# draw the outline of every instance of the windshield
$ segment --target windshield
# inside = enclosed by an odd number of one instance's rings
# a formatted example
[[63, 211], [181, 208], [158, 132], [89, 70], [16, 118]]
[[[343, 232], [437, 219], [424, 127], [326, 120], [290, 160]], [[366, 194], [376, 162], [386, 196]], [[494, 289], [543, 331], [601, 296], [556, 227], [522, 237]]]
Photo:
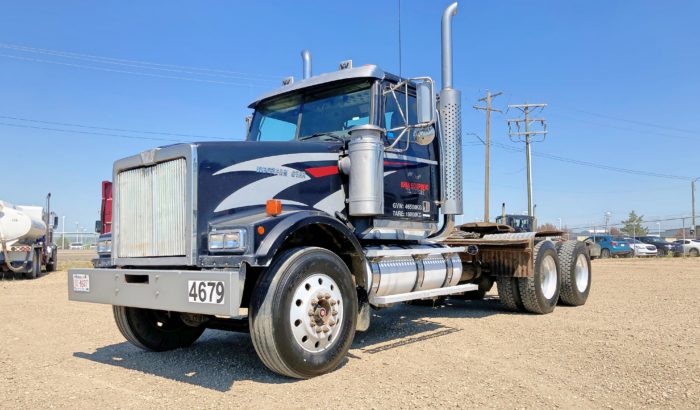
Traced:
[[324, 140], [347, 136], [350, 128], [359, 125], [369, 124], [371, 109], [371, 83], [368, 79], [361, 82], [357, 82], [320, 90], [316, 89], [304, 91], [264, 102], [258, 105], [255, 112], [248, 137], [249, 141], [288, 141], [296, 139], [319, 139]]

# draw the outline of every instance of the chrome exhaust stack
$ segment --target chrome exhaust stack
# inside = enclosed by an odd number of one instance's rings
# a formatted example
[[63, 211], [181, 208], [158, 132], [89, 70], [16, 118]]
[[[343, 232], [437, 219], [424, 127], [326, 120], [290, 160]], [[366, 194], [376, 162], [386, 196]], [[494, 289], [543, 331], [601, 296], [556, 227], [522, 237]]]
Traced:
[[307, 79], [311, 77], [312, 77], [312, 69], [311, 54], [309, 50], [308, 49], [304, 49], [301, 53], [302, 58], [303, 62], [303, 74], [302, 79]]
[[452, 78], [452, 18], [457, 12], [458, 3], [456, 2], [446, 8], [443, 14], [441, 27], [442, 73], [442, 86], [439, 96], [439, 102], [438, 107], [440, 124], [440, 131], [442, 138], [440, 142], [441, 158], [441, 211], [444, 216], [443, 224], [438, 231], [428, 238], [428, 242], [440, 242], [450, 235], [455, 227], [455, 215], [461, 215], [463, 211], [461, 120], [461, 91], [453, 89]]
[[452, 79], [452, 18], [457, 12], [457, 3], [455, 2], [445, 9], [442, 19], [442, 88], [439, 95], [439, 110], [442, 139], [441, 149], [442, 153], [442, 214], [447, 215], [461, 215], [463, 210], [462, 162], [461, 121], [461, 92], [453, 88]]

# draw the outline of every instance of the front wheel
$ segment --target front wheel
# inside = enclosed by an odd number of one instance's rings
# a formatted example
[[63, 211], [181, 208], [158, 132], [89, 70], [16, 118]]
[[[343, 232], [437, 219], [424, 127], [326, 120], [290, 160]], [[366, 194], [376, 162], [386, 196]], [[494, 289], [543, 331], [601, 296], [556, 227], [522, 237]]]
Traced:
[[690, 249], [689, 254], [692, 257], [696, 257], [700, 256], [700, 251], [697, 250], [699, 249], [692, 248], [694, 249]]
[[124, 337], [130, 342], [141, 349], [153, 351], [165, 351], [188, 346], [195, 342], [204, 331], [205, 327], [193, 327], [185, 324], [182, 320], [179, 313], [131, 307], [113, 306], [113, 314], [118, 328]]
[[350, 348], [355, 332], [357, 316], [357, 296], [351, 272], [341, 258], [326, 249], [314, 247], [299, 247], [280, 254], [259, 280], [252, 294], [249, 314], [250, 328], [253, 344], [262, 362], [271, 370], [279, 374], [295, 378], [309, 378], [329, 372], [338, 367]]
[[610, 250], [606, 249], [602, 249], [601, 252], [600, 257], [601, 259], [605, 259], [610, 258]]

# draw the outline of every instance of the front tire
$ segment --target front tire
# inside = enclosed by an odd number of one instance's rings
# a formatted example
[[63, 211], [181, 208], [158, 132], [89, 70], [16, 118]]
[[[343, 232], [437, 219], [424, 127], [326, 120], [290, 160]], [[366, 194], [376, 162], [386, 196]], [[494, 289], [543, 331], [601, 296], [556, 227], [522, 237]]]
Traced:
[[564, 304], [572, 306], [580, 306], [585, 304], [590, 291], [591, 281], [591, 267], [590, 258], [584, 243], [576, 241], [567, 241], [560, 244], [557, 248], [557, 252], [559, 257], [561, 272], [560, 301]]
[[551, 313], [554, 309], [559, 299], [560, 287], [560, 266], [559, 261], [554, 244], [550, 241], [544, 241], [537, 244], [534, 249], [534, 273], [532, 277], [520, 278], [518, 280], [521, 299], [526, 310], [533, 313], [542, 314]]
[[181, 319], [179, 313], [139, 308], [119, 306], [113, 306], [113, 314], [118, 328], [124, 337], [132, 344], [142, 349], [152, 351], [165, 351], [188, 346], [195, 342], [204, 331], [205, 327], [194, 327], [186, 325]]
[[700, 256], [700, 251], [697, 250], [699, 249], [692, 248], [689, 252], [689, 256], [693, 257], [697, 257]]
[[289, 377], [303, 379], [317, 376], [335, 370], [348, 352], [355, 333], [358, 308], [357, 296], [351, 273], [345, 263], [335, 254], [325, 249], [314, 247], [302, 247], [289, 250], [279, 255], [259, 280], [251, 298], [249, 317], [251, 334], [254, 347], [262, 362], [272, 371]]

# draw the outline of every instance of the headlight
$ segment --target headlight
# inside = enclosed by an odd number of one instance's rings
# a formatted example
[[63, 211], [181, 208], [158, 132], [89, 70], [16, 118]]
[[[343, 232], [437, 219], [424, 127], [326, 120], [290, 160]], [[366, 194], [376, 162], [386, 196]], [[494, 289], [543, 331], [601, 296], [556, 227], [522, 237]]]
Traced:
[[98, 241], [97, 248], [97, 253], [111, 253], [111, 250], [112, 244], [111, 240], [108, 240], [104, 241]]
[[209, 238], [208, 245], [210, 250], [218, 250], [223, 249], [223, 247], [224, 235], [220, 234], [209, 234]]
[[233, 230], [229, 230], [209, 233], [208, 240], [208, 247], [210, 251], [235, 250], [241, 250], [245, 248], [246, 238], [245, 240], [246, 230], [244, 229], [235, 229]]

